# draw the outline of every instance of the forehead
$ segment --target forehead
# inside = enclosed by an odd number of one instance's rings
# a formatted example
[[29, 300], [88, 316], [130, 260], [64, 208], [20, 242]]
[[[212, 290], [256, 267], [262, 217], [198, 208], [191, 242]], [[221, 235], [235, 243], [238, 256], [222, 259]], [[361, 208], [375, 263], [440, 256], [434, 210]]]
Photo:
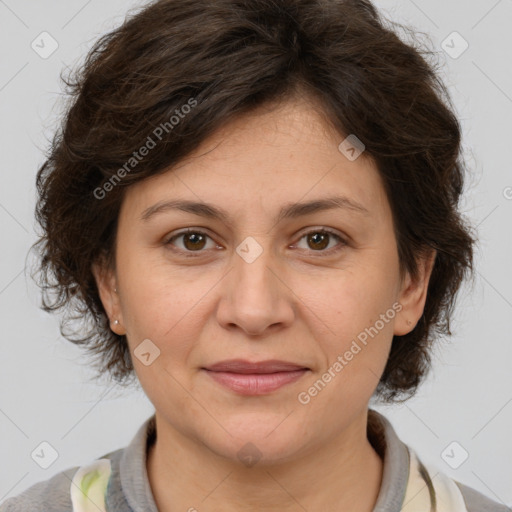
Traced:
[[229, 122], [198, 146], [196, 150], [166, 172], [131, 186], [125, 196], [125, 208], [138, 211], [139, 217], [158, 202], [177, 198], [217, 205], [224, 210], [232, 210], [233, 215], [256, 214], [262, 210], [274, 215], [281, 213], [284, 203], [310, 201], [324, 197], [343, 196], [369, 210], [385, 207], [386, 200], [380, 175], [372, 160], [363, 153], [356, 160], [350, 160], [338, 147], [346, 137], [338, 133], [329, 125], [315, 103], [304, 101], [293, 101], [272, 108], [264, 107]]

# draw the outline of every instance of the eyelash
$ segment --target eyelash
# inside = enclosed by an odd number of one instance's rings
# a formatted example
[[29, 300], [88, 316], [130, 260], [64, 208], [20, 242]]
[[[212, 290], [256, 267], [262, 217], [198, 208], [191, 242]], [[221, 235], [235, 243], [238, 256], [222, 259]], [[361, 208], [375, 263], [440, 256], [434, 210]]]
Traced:
[[[340, 243], [337, 247], [326, 250], [319, 250], [317, 251], [311, 250], [311, 252], [324, 253], [319, 255], [321, 257], [326, 256], [330, 256], [342, 250], [348, 245], [345, 239], [333, 231], [325, 228], [320, 229], [315, 229], [305, 233], [299, 238], [299, 241], [308, 235], [320, 233], [329, 235], [337, 239]], [[208, 234], [202, 231], [190, 228], [186, 230], [181, 231], [169, 238], [164, 243], [165, 246], [171, 246], [174, 240], [186, 234], [200, 234], [212, 239]], [[204, 250], [192, 251], [187, 251], [185, 250], [172, 248], [171, 250], [184, 253], [185, 257], [198, 257], [205, 252]]]

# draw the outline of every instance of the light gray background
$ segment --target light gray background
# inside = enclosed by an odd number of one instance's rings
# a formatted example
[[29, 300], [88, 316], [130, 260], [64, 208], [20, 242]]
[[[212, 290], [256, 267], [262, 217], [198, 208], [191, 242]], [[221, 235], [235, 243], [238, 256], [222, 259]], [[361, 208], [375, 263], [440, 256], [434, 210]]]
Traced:
[[[141, 1], [111, 0], [0, 0], [0, 58], [1, 157], [0, 222], [1, 235], [0, 276], [0, 306], [2, 333], [0, 371], [0, 502], [71, 466], [80, 465], [128, 443], [141, 423], [154, 411], [151, 404], [140, 390], [129, 391], [92, 384], [85, 354], [59, 335], [58, 320], [38, 309], [39, 299], [38, 289], [23, 271], [28, 248], [35, 240], [33, 212], [35, 201], [35, 174], [51, 136], [62, 104], [55, 104], [61, 93], [59, 74], [63, 67], [76, 65], [99, 36], [120, 24], [129, 8], [144, 5]], [[438, 344], [433, 372], [416, 397], [401, 406], [374, 406], [391, 420], [400, 437], [418, 452], [422, 460], [502, 503], [512, 505], [512, 444], [510, 440], [512, 421], [511, 335], [512, 297], [511, 257], [512, 175], [510, 162], [512, 102], [512, 1], [384, 0], [376, 5], [393, 19], [429, 34], [443, 64], [443, 75], [449, 87], [464, 127], [464, 146], [472, 171], [463, 205], [470, 219], [478, 226], [481, 243], [477, 255], [477, 278], [475, 288], [461, 293], [451, 341]], [[44, 440], [57, 449], [58, 459], [47, 469], [42, 469], [31, 459], [31, 452]], [[44, 31], [48, 31], [60, 46], [47, 60], [35, 53], [30, 44]], [[458, 469], [452, 469], [440, 455], [452, 441], [457, 441], [470, 455]], [[443, 51], [441, 43], [455, 30], [469, 43], [469, 48], [456, 60]]]

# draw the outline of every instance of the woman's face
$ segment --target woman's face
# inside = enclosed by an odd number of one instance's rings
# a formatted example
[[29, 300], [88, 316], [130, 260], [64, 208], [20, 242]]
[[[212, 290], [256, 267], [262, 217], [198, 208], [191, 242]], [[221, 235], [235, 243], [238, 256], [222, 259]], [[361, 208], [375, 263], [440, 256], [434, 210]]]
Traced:
[[[102, 299], [116, 333], [127, 335], [136, 373], [160, 420], [177, 432], [220, 455], [234, 459], [252, 450], [268, 460], [289, 459], [309, 452], [333, 439], [364, 414], [386, 363], [393, 335], [409, 332], [422, 314], [429, 273], [427, 264], [423, 280], [411, 281], [408, 275], [401, 281], [391, 212], [379, 174], [364, 153], [353, 161], [337, 148], [344, 138], [333, 134], [307, 103], [297, 102], [231, 122], [173, 170], [128, 188], [120, 213], [117, 238], [115, 274], [99, 279]], [[256, 362], [278, 359], [308, 370], [264, 376], [245, 376], [205, 370], [213, 364], [234, 359]], [[195, 206], [193, 212], [164, 205], [169, 201], [208, 204], [211, 208]], [[338, 197], [338, 207], [318, 208], [299, 206]], [[223, 212], [224, 219], [211, 215], [212, 209]]]

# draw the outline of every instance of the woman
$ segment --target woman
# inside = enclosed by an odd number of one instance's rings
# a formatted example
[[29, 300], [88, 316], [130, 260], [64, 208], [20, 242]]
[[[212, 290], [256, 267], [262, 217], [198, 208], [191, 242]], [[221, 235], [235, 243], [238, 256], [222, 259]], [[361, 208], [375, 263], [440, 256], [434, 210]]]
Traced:
[[38, 243], [45, 310], [67, 310], [65, 321], [78, 317], [86, 322], [68, 339], [85, 345], [97, 357], [97, 370], [124, 384], [137, 378], [156, 409], [126, 448], [111, 452], [85, 466], [71, 468], [5, 502], [0, 510], [90, 511], [340, 511], [506, 511], [505, 507], [426, 465], [398, 437], [387, 419], [367, 406], [372, 395], [390, 403], [413, 395], [429, 369], [431, 346], [438, 335], [449, 333], [449, 320], [459, 286], [472, 269], [474, 238], [457, 210], [465, 171], [460, 152], [460, 126], [448, 102], [447, 90], [419, 51], [400, 40], [368, 1], [274, 0], [159, 0], [98, 41], [78, 74], [68, 82], [73, 100], [39, 175], [37, 217], [45, 232]]

